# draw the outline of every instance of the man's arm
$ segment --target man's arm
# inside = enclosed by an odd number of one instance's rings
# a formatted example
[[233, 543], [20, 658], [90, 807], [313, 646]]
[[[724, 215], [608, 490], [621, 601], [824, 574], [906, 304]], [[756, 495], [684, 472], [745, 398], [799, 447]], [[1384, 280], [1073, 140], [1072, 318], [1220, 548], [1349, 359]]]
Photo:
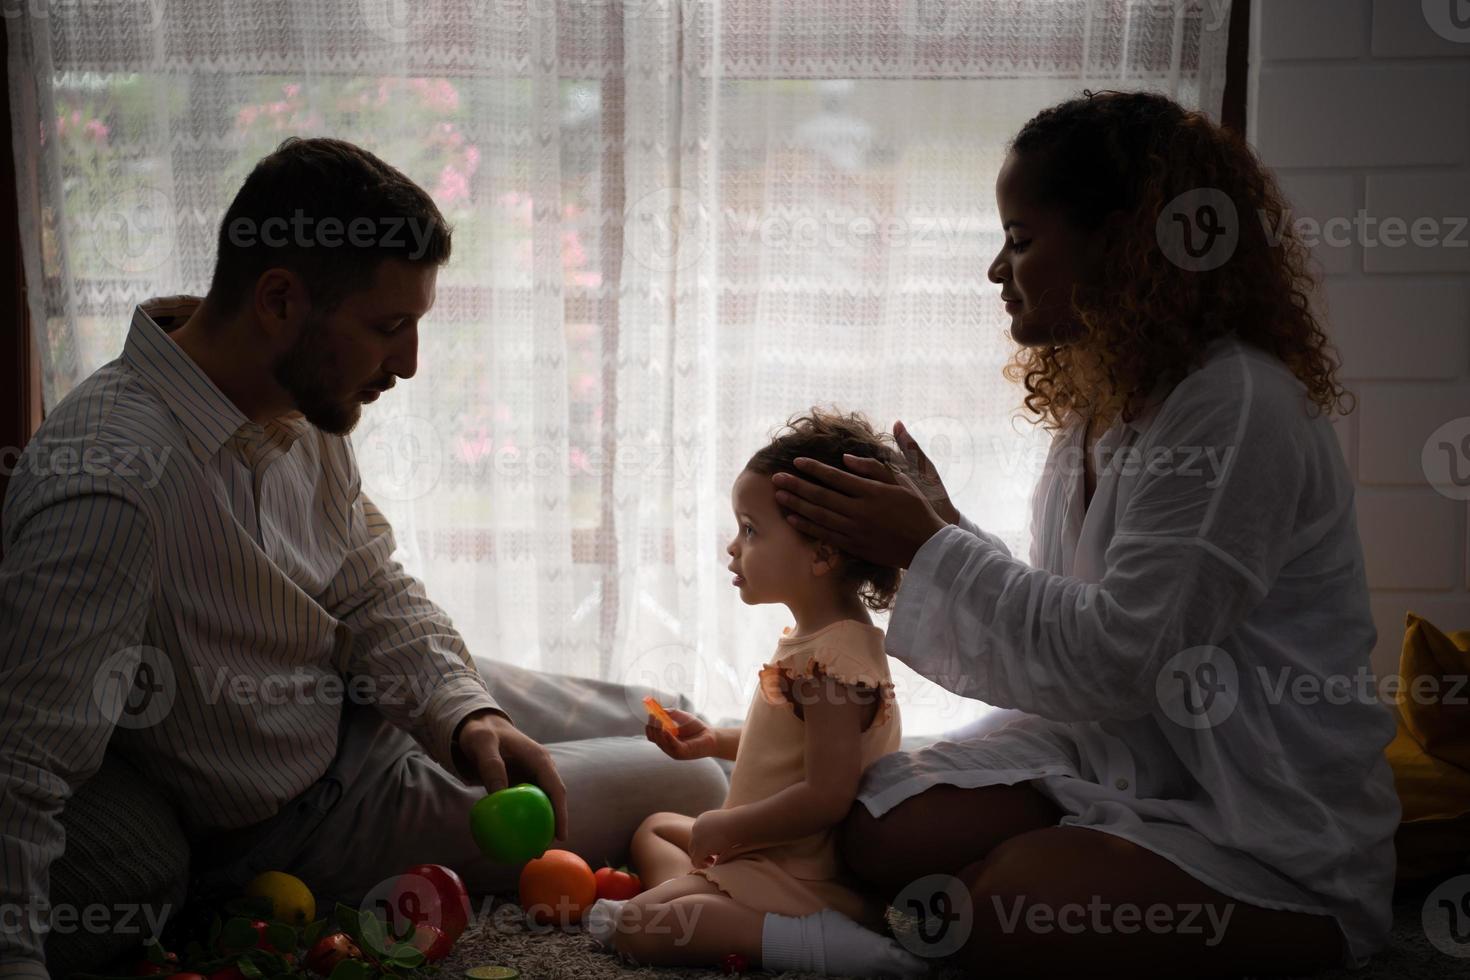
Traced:
[[0, 907], [27, 910], [0, 929], [0, 976], [46, 976], [43, 961], [44, 928], [36, 929], [28, 909], [49, 896], [49, 868], [65, 846], [59, 816], [68, 797], [97, 770], [132, 685], [156, 577], [150, 520], [125, 491], [93, 477], [12, 488], [6, 515], [6, 550], [0, 569], [0, 843]]
[[478, 670], [446, 613], [428, 599], [422, 584], [391, 558], [395, 545], [390, 523], [359, 489], [351, 504], [350, 550], [323, 603], [349, 628], [353, 638], [341, 670], [350, 675], [365, 675], [375, 681], [375, 706], [393, 723], [413, 736], [431, 757], [468, 784], [482, 784], [491, 792], [508, 786], [510, 777], [529, 778], [549, 796], [554, 811], [556, 840], [565, 842], [569, 833], [565, 789], [548, 751], [514, 727], [513, 721], [489, 693]]
[[374, 704], [390, 721], [413, 736], [435, 760], [451, 772], [468, 775], [457, 752], [460, 729], [472, 713], [486, 711], [510, 720], [488, 691], [461, 637], [446, 613], [428, 598], [423, 585], [391, 557], [396, 545], [390, 523], [365, 494], [358, 492], [351, 506], [350, 549], [322, 604], [348, 627], [353, 637], [345, 662], [337, 665], [345, 674], [372, 678]]

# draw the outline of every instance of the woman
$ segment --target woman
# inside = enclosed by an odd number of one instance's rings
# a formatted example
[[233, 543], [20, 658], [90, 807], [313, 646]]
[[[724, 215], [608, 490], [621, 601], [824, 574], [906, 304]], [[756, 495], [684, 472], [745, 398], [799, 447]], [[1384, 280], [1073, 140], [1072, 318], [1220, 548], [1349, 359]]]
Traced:
[[[1024, 713], [995, 732], [885, 756], [870, 768], [842, 835], [874, 888], [891, 899], [926, 874], [955, 875], [970, 905], [961, 954], [974, 970], [1076, 970], [1209, 975], [1300, 971], [1363, 962], [1388, 934], [1398, 805], [1382, 750], [1395, 731], [1390, 711], [1370, 695], [1335, 696], [1367, 668], [1374, 639], [1351, 483], [1326, 412], [1341, 400], [1323, 332], [1308, 306], [1312, 283], [1277, 185], [1239, 137], [1155, 94], [1090, 93], [1037, 114], [1016, 136], [996, 183], [1006, 240], [990, 268], [1021, 348], [1007, 371], [1055, 437], [1033, 501], [1030, 563], [956, 512], [934, 473], [924, 489], [859, 459], [773, 477], [794, 525], [869, 560], [908, 567], [888, 630], [887, 651], [951, 691]], [[899, 423], [894, 432], [924, 474], [933, 469]]]

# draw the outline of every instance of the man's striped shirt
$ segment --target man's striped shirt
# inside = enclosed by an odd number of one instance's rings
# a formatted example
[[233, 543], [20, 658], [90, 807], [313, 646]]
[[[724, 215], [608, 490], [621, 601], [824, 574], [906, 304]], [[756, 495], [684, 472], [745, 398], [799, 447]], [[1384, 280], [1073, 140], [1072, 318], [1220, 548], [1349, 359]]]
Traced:
[[[97, 769], [108, 746], [137, 763], [175, 803], [191, 837], [263, 821], [320, 777], [333, 757], [343, 699], [372, 700], [444, 767], [458, 773], [450, 743], [457, 723], [474, 710], [496, 707], [450, 620], [395, 560], [391, 526], [362, 491], [350, 440], [323, 433], [296, 412], [262, 425], [251, 422], [166, 332], [191, 315], [199, 299], [171, 296], [138, 306], [121, 356], [89, 377], [58, 405], [19, 458], [2, 511], [5, 551], [0, 577], [0, 904], [48, 893], [48, 868], [64, 848], [58, 816], [70, 793]], [[0, 962], [40, 960], [41, 937], [25, 928], [0, 930]]]

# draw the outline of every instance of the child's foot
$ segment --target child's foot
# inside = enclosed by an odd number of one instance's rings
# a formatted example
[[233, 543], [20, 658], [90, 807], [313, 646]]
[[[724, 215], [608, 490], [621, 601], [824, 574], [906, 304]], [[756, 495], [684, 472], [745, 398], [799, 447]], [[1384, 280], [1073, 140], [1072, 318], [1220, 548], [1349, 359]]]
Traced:
[[582, 921], [587, 932], [604, 948], [610, 948], [621, 910], [627, 901], [600, 899], [585, 911]]
[[833, 908], [801, 917], [768, 913], [764, 921], [762, 943], [762, 968], [772, 972], [789, 970], [848, 976], [882, 976], [915, 977], [929, 972], [929, 963], [899, 946], [896, 942], [864, 927]]

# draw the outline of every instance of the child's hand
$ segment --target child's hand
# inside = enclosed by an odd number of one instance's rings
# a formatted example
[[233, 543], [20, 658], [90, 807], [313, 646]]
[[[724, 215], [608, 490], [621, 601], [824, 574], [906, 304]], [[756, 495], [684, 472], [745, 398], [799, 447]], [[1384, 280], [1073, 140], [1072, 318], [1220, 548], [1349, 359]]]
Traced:
[[710, 866], [718, 862], [718, 857], [736, 842], [730, 837], [734, 829], [730, 809], [708, 810], [695, 819], [690, 835], [689, 854], [693, 867], [697, 869]]
[[679, 726], [677, 735], [668, 733], [651, 714], [645, 729], [647, 739], [657, 745], [667, 755], [676, 760], [685, 761], [715, 756], [718, 741], [715, 732], [692, 714], [676, 709], [668, 709], [669, 714]]

